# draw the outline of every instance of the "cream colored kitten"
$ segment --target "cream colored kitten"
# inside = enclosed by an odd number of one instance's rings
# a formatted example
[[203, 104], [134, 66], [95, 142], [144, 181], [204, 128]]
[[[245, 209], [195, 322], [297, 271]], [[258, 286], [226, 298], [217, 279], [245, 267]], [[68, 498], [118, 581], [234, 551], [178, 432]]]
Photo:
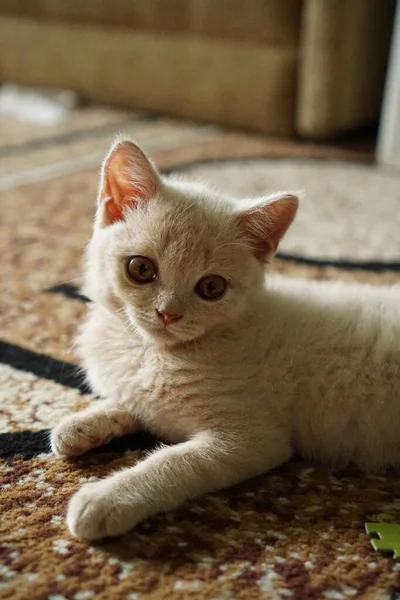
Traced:
[[283, 463], [298, 450], [304, 457], [338, 463], [353, 462], [367, 470], [400, 464], [400, 287], [384, 288], [293, 280], [265, 276], [265, 266], [295, 216], [299, 199], [288, 193], [251, 201], [234, 202], [199, 184], [161, 178], [143, 152], [132, 142], [120, 140], [113, 145], [103, 167], [94, 232], [87, 252], [86, 293], [93, 301], [78, 341], [81, 360], [94, 391], [105, 399], [61, 422], [52, 433], [52, 449], [58, 456], [73, 456], [143, 426], [171, 444], [160, 447], [142, 461], [103, 480], [86, 484], [72, 497], [66, 519], [72, 534], [90, 539], [121, 534], [154, 513], [175, 508], [189, 498], [251, 478]]

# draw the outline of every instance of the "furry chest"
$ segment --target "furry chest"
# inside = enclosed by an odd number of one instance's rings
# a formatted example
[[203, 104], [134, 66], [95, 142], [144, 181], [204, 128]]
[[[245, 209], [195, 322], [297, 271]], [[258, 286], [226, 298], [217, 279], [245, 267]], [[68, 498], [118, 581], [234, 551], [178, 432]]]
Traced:
[[204, 389], [203, 377], [196, 370], [186, 368], [181, 365], [172, 364], [152, 358], [144, 361], [135, 378], [135, 387], [129, 400], [126, 405], [129, 409], [147, 429], [167, 440], [173, 442], [182, 441], [205, 427], [208, 410], [204, 395], [200, 392]]

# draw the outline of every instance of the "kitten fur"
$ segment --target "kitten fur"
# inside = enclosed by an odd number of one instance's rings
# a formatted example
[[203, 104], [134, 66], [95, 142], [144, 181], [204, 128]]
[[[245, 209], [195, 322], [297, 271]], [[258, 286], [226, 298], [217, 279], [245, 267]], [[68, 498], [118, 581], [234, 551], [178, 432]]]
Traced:
[[[287, 192], [260, 199], [234, 201], [198, 183], [162, 177], [139, 147], [129, 140], [117, 139], [103, 164], [93, 236], [86, 252], [85, 294], [93, 301], [78, 339], [79, 356], [93, 390], [103, 398], [88, 408], [63, 420], [52, 432], [52, 449], [58, 456], [75, 456], [112, 438], [144, 427], [162, 438], [166, 443], [136, 464], [99, 481], [85, 484], [71, 499], [66, 520], [73, 535], [93, 539], [122, 534], [154, 513], [174, 509], [187, 499], [231, 485], [281, 465], [296, 452], [309, 459], [338, 464], [354, 463], [369, 472], [400, 464], [400, 286], [378, 287], [289, 279], [266, 275], [266, 266], [295, 216], [298, 196]], [[132, 255], [150, 258], [158, 269], [157, 280], [146, 284], [133, 283], [127, 276], [126, 262]], [[206, 275], [220, 275], [227, 281], [227, 291], [219, 300], [205, 301], [194, 292], [197, 282]], [[182, 318], [164, 326], [157, 311], [176, 314]]]

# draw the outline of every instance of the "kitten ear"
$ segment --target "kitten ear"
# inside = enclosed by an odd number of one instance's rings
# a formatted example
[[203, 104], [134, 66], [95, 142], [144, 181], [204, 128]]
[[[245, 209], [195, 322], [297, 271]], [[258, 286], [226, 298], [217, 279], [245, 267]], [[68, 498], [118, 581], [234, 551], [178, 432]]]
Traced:
[[98, 201], [101, 215], [99, 224], [105, 226], [124, 219], [124, 210], [129, 207], [135, 207], [138, 202], [150, 200], [159, 190], [161, 186], [161, 180], [157, 171], [145, 154], [134, 142], [126, 139], [116, 139], [103, 163], [101, 174]]
[[294, 219], [296, 214], [299, 202], [299, 197], [293, 194], [281, 192], [282, 193], [267, 197], [258, 204], [249, 208], [241, 213], [238, 218], [238, 223], [239, 229], [245, 237], [252, 249], [255, 256], [261, 261], [266, 262], [276, 250], [281, 239]]

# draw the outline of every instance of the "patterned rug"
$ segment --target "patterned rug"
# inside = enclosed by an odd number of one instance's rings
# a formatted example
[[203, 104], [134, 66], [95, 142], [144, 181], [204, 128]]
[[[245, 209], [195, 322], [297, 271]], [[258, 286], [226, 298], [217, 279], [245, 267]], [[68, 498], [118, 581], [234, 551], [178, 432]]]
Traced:
[[41, 131], [3, 118], [0, 138], [1, 274], [0, 319], [0, 598], [19, 600], [149, 600], [201, 598], [205, 600], [306, 599], [389, 598], [393, 587], [400, 587], [400, 562], [374, 552], [363, 527], [366, 521], [400, 522], [400, 477], [396, 475], [365, 477], [351, 470], [340, 472], [296, 461], [243, 485], [188, 503], [175, 513], [159, 515], [119, 539], [93, 544], [71, 538], [64, 523], [66, 502], [81, 484], [133, 463], [155, 442], [148, 434], [126, 437], [77, 460], [59, 460], [50, 455], [48, 430], [66, 414], [96, 401], [77, 375], [73, 336], [86, 309], [85, 298], [80, 295], [81, 253], [89, 238], [97, 183], [98, 164], [115, 131], [124, 129], [144, 145], [162, 171], [176, 170], [207, 179], [237, 194], [291, 187], [310, 190], [298, 228], [287, 239], [272, 270], [313, 279], [338, 279], [364, 281], [375, 285], [400, 281], [400, 251], [394, 203], [400, 200], [400, 178], [369, 165], [371, 153], [349, 146], [325, 147], [268, 139], [160, 118], [147, 118], [122, 111], [89, 108], [76, 110], [65, 126]]

